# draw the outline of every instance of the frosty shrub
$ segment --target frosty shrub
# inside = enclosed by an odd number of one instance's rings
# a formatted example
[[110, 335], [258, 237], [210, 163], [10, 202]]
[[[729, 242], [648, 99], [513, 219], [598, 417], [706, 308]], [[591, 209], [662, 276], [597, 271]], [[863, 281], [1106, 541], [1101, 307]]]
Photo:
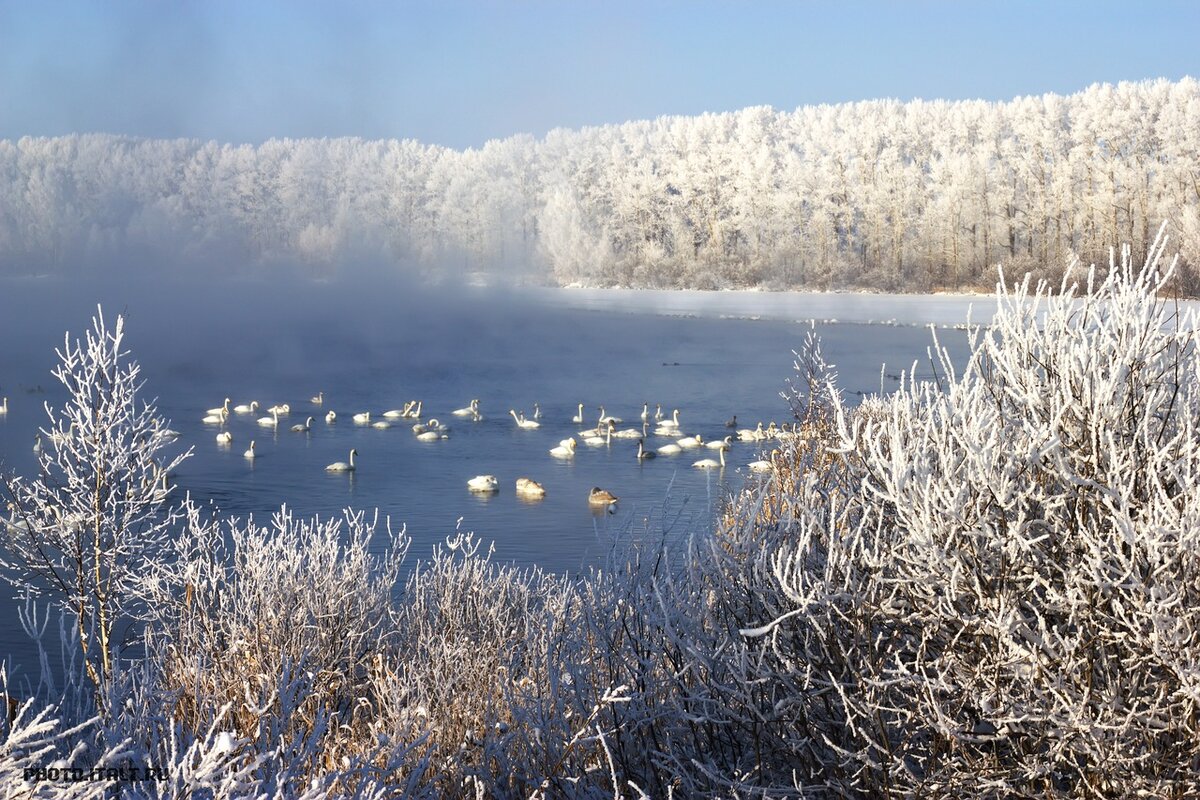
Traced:
[[67, 337], [53, 373], [69, 393], [63, 409], [46, 408], [51, 423], [41, 431], [46, 444], [39, 455], [39, 474], [35, 479], [6, 478], [4, 484], [13, 512], [0, 541], [0, 574], [19, 588], [35, 595], [45, 594], [76, 620], [87, 673], [96, 686], [102, 686], [113, 670], [114, 632], [144, 609], [141, 579], [161, 557], [175, 519], [166, 507], [168, 491], [165, 478], [188, 455], [164, 456], [172, 436], [153, 405], [139, 401], [140, 367], [123, 352], [124, 318], [119, 316], [110, 330], [99, 310], [82, 344]]
[[816, 785], [842, 795], [952, 797], [979, 792], [1001, 796], [1191, 796], [1200, 770], [1200, 434], [1200, 334], [1197, 317], [1162, 299], [1161, 241], [1138, 270], [1126, 251], [1105, 277], [1088, 270], [1082, 290], [1065, 279], [1061, 292], [999, 285], [1000, 310], [990, 330], [971, 330], [972, 357], [959, 375], [943, 353], [941, 386], [907, 379], [899, 391], [855, 414], [835, 403], [839, 460], [853, 491], [831, 495], [810, 479], [794, 486], [788, 539], [773, 558], [773, 571], [790, 609], [755, 631], [772, 650], [781, 676], [800, 678], [785, 704], [804, 745], [791, 764]]

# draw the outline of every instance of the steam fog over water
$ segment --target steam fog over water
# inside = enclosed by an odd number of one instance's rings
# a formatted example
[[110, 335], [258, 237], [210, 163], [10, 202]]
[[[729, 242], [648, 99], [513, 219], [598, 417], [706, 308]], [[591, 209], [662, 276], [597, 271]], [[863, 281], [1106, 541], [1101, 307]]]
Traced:
[[[702, 531], [723, 496], [744, 486], [747, 465], [764, 445], [735, 442], [725, 470], [693, 470], [691, 463], [717, 453], [704, 448], [639, 464], [636, 440], [614, 439], [610, 448], [580, 446], [573, 461], [552, 459], [548, 450], [596, 421], [599, 406], [625, 420], [617, 428], [639, 426], [643, 402], [681, 409], [681, 431], [715, 441], [728, 433], [723, 423], [736, 413], [741, 428], [790, 419], [781, 396], [810, 318], [817, 322], [826, 357], [836, 365], [847, 394], [879, 391], [882, 363], [894, 374], [919, 360], [918, 373], [928, 375], [929, 323], [961, 324], [972, 301], [976, 320], [991, 314], [991, 298], [548, 290], [515, 291], [461, 286], [421, 287], [375, 279], [352, 285], [279, 282], [199, 283], [129, 281], [96, 285], [54, 278], [6, 281], [0, 289], [0, 394], [9, 396], [10, 413], [0, 417], [0, 460], [5, 471], [35, 474], [34, 435], [47, 421], [42, 404], [60, 405], [64, 396], [49, 373], [66, 330], [81, 336], [100, 302], [108, 318], [127, 314], [127, 348], [142, 365], [146, 399], [157, 397], [159, 410], [194, 453], [175, 478], [179, 493], [214, 502], [226, 514], [267, 519], [283, 502], [300, 514], [338, 515], [344, 507], [376, 509], [412, 535], [411, 564], [460, 525], [495, 543], [497, 559], [575, 573], [601, 561], [614, 539], [660, 530], [665, 502], [671, 535]], [[434, 416], [452, 427], [449, 440], [417, 442], [408, 419], [385, 431], [353, 424], [352, 413], [402, 408], [408, 400], [422, 400], [424, 420]], [[230, 418], [231, 447], [217, 446], [218, 426], [201, 423], [204, 412], [227, 397], [237, 403], [291, 403], [277, 433], [254, 423], [265, 411]], [[0, 618], [0, 652], [29, 665], [29, 648], [7, 589]], [[591, 486], [604, 486], [622, 499], [615, 515], [594, 514], [586, 502]], [[513, 483], [526, 475], [546, 485], [547, 498], [530, 504], [515, 497]], [[465, 481], [479, 473], [498, 476], [501, 491], [491, 496], [471, 495]], [[518, 430], [508, 409], [532, 415], [535, 400], [544, 414], [540, 430]], [[357, 474], [326, 474], [324, 465], [345, 459], [353, 446], [359, 452]], [[476, 423], [449, 415], [477, 396], [485, 420]], [[940, 330], [939, 336], [960, 361], [966, 347], [960, 330]], [[585, 403], [586, 426], [570, 422], [579, 402]], [[313, 415], [311, 434], [288, 430]], [[260, 456], [251, 463], [242, 456], [252, 439]], [[673, 440], [650, 435], [651, 449]], [[335, 425], [323, 421], [328, 409], [338, 412]], [[308, 400], [323, 390], [322, 408]]]

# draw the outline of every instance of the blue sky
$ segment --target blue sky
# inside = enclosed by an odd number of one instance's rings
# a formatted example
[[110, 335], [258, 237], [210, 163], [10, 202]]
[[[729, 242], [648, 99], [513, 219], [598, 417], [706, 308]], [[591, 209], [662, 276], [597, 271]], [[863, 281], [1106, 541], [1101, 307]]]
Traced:
[[581, 0], [489, 2], [279, 2], [232, 0], [71, 2], [0, 0], [0, 138], [96, 131], [152, 137], [193, 137], [231, 142], [259, 142], [269, 137], [344, 136], [411, 138], [461, 148], [522, 132], [540, 136], [553, 127], [574, 128], [670, 114], [693, 114], [767, 104], [780, 108], [884, 97], [1006, 100], [1018, 95], [1076, 91], [1093, 82], [1200, 76], [1200, 2], [839, 2], [585, 2]]

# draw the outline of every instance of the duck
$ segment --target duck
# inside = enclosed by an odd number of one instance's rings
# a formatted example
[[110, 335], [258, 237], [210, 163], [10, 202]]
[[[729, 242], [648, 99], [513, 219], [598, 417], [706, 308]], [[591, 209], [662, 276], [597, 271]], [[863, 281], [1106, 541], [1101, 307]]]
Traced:
[[608, 491], [599, 487], [593, 487], [589, 493], [588, 499], [589, 505], [600, 507], [611, 507], [619, 502], [619, 498]]
[[263, 417], [258, 419], [257, 423], [261, 426], [274, 428], [278, 428], [278, 411], [272, 408], [270, 417]]
[[258, 401], [253, 401], [248, 404], [239, 404], [233, 408], [234, 413], [239, 414], [252, 414], [258, 409], [259, 405]]
[[688, 436], [678, 439], [677, 443], [681, 448], [688, 449], [699, 448], [703, 443], [703, 438], [698, 434], [694, 436]]
[[721, 450], [729, 449], [732, 445], [733, 436], [730, 435], [719, 441], [711, 441], [706, 443], [705, 445], [708, 449]]
[[327, 424], [332, 424], [336, 422], [337, 416], [335, 411], [330, 409], [325, 416], [325, 420]]
[[255, 442], [252, 440], [249, 445], [249, 447], [243, 454], [246, 459], [252, 460], [256, 458], [255, 447]]
[[349, 453], [349, 463], [345, 462], [334, 462], [325, 467], [325, 471], [336, 472], [351, 472], [356, 470], [355, 461], [355, 457], [357, 454], [357, 450], [352, 448]]
[[361, 412], [353, 415], [352, 419], [356, 423], [362, 424], [366, 424], [370, 422], [370, 412]]
[[735, 413], [732, 418], [725, 423], [725, 428], [731, 428], [736, 429], [738, 425], [737, 419], [737, 415]]
[[567, 442], [549, 450], [549, 454], [557, 458], [571, 458], [575, 454], [576, 444], [574, 438], [563, 441]]
[[709, 458], [697, 461], [692, 464], [693, 468], [708, 469], [725, 468], [725, 452], [722, 448], [719, 452], [720, 461]]
[[310, 402], [315, 405], [323, 405], [323, 391], [319, 391], [317, 396], [310, 398]]
[[231, 398], [226, 397], [222, 407], [208, 409], [205, 414], [212, 415], [228, 415], [229, 411], [230, 411], [229, 406], [231, 402]]
[[523, 413], [519, 418], [514, 409], [510, 409], [510, 413], [513, 417], [519, 427], [523, 429], [535, 429], [540, 427], [540, 425], [537, 421], [525, 419]]
[[584, 418], [583, 413], [584, 405], [583, 403], [579, 403], [577, 413], [571, 420], [574, 423], [584, 423]]
[[309, 416], [305, 423], [293, 425], [290, 431], [297, 432], [309, 432], [313, 421], [313, 417]]
[[522, 496], [540, 498], [545, 496], [546, 491], [543, 485], [527, 477], [521, 477], [516, 479], [516, 492]]
[[644, 450], [644, 440], [639, 438], [637, 456], [638, 460], [644, 460], [656, 458], [656, 452], [652, 450]]
[[467, 481], [468, 489], [473, 492], [497, 492], [499, 484], [497, 478], [492, 475], [479, 475]]
[[472, 399], [469, 404], [465, 407], [457, 409], [451, 412], [453, 416], [466, 417], [474, 417], [478, 416], [479, 399]]
[[224, 431], [217, 434], [215, 438], [217, 443], [223, 445], [227, 445], [232, 443], [232, 434], [228, 431]]

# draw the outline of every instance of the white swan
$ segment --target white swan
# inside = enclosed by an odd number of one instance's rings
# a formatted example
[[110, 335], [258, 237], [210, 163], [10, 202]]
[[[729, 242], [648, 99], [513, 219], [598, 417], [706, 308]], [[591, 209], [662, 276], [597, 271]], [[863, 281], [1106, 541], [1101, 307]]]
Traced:
[[583, 423], [584, 421], [583, 411], [584, 405], [583, 403], [578, 403], [578, 413], [570, 420], [574, 423]]
[[35, 434], [35, 441], [33, 447], [33, 453], [39, 453], [43, 450], [42, 440], [40, 434]]
[[4, 397], [0, 403], [0, 415], [6, 415], [8, 412], [8, 398]]
[[417, 400], [419, 401], [410, 401], [405, 408], [407, 418], [419, 419], [421, 417], [423, 401]]
[[263, 417], [258, 419], [257, 423], [261, 426], [274, 428], [278, 428], [278, 416], [279, 412], [272, 407], [270, 417]]
[[539, 483], [527, 477], [521, 477], [516, 479], [516, 492], [522, 496], [540, 498], [545, 496], [546, 492], [545, 488]]
[[224, 431], [217, 434], [215, 438], [218, 444], [227, 445], [232, 443], [232, 434], [228, 431]]
[[640, 417], [643, 423], [647, 423], [649, 419], [648, 403], [643, 403], [643, 410], [641, 413]]
[[751, 472], [760, 473], [765, 473], [773, 471], [773, 466], [771, 462], [767, 460], [756, 460], [748, 464], [747, 467]]
[[533, 420], [526, 420], [523, 414], [519, 418], [514, 409], [510, 409], [510, 413], [513, 417], [519, 427], [523, 429], [536, 429], [540, 427], [540, 423]]
[[678, 430], [679, 428], [679, 415], [680, 413], [678, 409], [674, 409], [671, 419], [658, 420], [658, 428], [666, 428]]
[[323, 405], [323, 391], [319, 391], [317, 396], [310, 398], [310, 402], [315, 405]]
[[489, 493], [498, 491], [499, 484], [497, 478], [492, 475], [480, 475], [468, 480], [467, 485], [470, 491], [477, 492], [485, 492]]
[[658, 453], [662, 455], [674, 455], [682, 452], [682, 448], [677, 444], [669, 443], [658, 447]]
[[435, 441], [449, 438], [448, 434], [439, 430], [427, 430], [427, 431], [417, 434], [416, 438], [420, 441]]
[[255, 442], [252, 440], [250, 443], [249, 448], [243, 454], [246, 459], [250, 459], [252, 460], [256, 458], [255, 447]]
[[372, 428], [381, 430], [388, 429], [392, 427], [392, 423], [385, 420], [379, 420], [370, 424]]
[[472, 399], [467, 407], [457, 409], [451, 412], [453, 416], [465, 417], [469, 416], [474, 417], [478, 416], [479, 399]]
[[542, 416], [540, 409], [539, 403], [535, 401], [533, 404], [534, 411], [533, 415], [533, 419], [540, 419]]
[[705, 446], [710, 449], [719, 450], [725, 450], [730, 448], [733, 439], [733, 435], [730, 435], [719, 441], [711, 441], [706, 443]]
[[694, 436], [683, 437], [677, 440], [677, 444], [684, 449], [691, 449], [700, 447], [703, 443], [702, 437], [698, 434]]
[[620, 423], [624, 420], [606, 414], [603, 404], [599, 409], [600, 413], [599, 424], [602, 425], [612, 423]]
[[268, 409], [268, 412], [273, 412], [282, 415], [286, 415], [290, 413], [290, 405], [286, 403], [275, 405]]
[[214, 415], [219, 414], [226, 415], [230, 412], [229, 406], [231, 402], [231, 398], [225, 398], [223, 406], [221, 407], [208, 409], [205, 414]]
[[297, 432], [309, 432], [313, 421], [313, 417], [309, 416], [305, 423], [293, 425], [290, 431]]
[[611, 444], [612, 432], [612, 428], [610, 425], [603, 436], [598, 435], [594, 432], [590, 435], [583, 437], [583, 442], [589, 446], [602, 446]]
[[567, 444], [558, 446], [549, 450], [549, 454], [557, 458], [571, 458], [575, 454], [576, 444], [575, 439], [569, 439]]
[[356, 449], [351, 449], [349, 455], [349, 463], [345, 462], [334, 462], [325, 467], [325, 471], [336, 472], [353, 472], [356, 468], [354, 459], [357, 454]]
[[394, 409], [383, 412], [382, 416], [389, 419], [406, 418], [413, 404], [410, 402], [405, 405], [404, 409]]
[[637, 456], [638, 460], [644, 460], [656, 458], [656, 451], [649, 451], [644, 449], [644, 443], [642, 439], [639, 439]]
[[644, 425], [642, 429], [632, 428], [619, 430], [615, 430], [615, 424], [610, 422], [609, 425], [613, 437], [625, 439], [644, 438], [646, 431]]
[[219, 413], [211, 413], [206, 415], [202, 420], [203, 423], [208, 424], [224, 424], [227, 416], [225, 412], [218, 410]]
[[706, 469], [725, 468], [725, 451], [720, 449], [719, 453], [720, 461], [709, 458], [696, 461], [691, 465], [695, 468]]
[[336, 420], [337, 416], [335, 411], [331, 410], [325, 415], [325, 420], [327, 424], [333, 424]]
[[248, 414], [253, 413], [258, 409], [259, 405], [258, 401], [253, 401], [248, 404], [239, 404], [233, 408], [234, 413], [241, 414]]
[[654, 419], [656, 423], [662, 420], [663, 417], [661, 405], [656, 403], [656, 411], [654, 415]]
[[353, 415], [352, 419], [356, 423], [362, 424], [366, 424], [370, 422], [370, 412], [361, 412]]

